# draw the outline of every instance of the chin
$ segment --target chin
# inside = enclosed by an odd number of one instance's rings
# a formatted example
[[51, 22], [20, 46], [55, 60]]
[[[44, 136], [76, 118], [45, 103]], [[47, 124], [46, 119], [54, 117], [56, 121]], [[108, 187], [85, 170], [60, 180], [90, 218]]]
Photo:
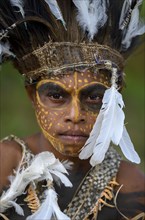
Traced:
[[78, 146], [77, 144], [77, 146], [73, 145], [68, 146], [67, 144], [67, 146], [63, 146], [63, 149], [62, 147], [60, 148], [56, 147], [58, 148], [55, 148], [58, 152], [65, 156], [74, 157], [79, 157], [80, 150], [82, 149], [83, 145], [79, 146], [81, 145]]

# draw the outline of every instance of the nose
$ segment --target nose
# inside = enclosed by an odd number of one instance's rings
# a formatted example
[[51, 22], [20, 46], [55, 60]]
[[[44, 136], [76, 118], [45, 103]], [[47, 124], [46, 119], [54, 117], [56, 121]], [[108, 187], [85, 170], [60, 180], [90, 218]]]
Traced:
[[83, 111], [81, 109], [80, 105], [80, 101], [78, 100], [72, 100], [72, 102], [71, 102], [69, 107], [68, 108], [67, 113], [65, 117], [65, 121], [67, 122], [71, 122], [76, 123], [85, 122], [85, 115]]

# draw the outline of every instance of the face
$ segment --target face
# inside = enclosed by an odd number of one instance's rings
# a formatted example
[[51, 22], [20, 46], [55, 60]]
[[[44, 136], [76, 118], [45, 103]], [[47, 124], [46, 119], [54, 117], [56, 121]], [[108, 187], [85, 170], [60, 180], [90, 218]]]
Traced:
[[108, 79], [102, 74], [99, 76], [95, 76], [88, 71], [84, 73], [76, 72], [72, 74], [68, 74], [62, 77], [57, 76], [42, 80], [37, 83], [36, 89], [36, 93], [35, 106], [37, 119], [43, 133], [47, 139], [50, 144], [58, 151], [63, 155], [74, 156], [78, 156], [80, 150], [83, 146], [88, 138], [96, 119], [102, 104], [102, 99], [105, 91], [108, 86]]

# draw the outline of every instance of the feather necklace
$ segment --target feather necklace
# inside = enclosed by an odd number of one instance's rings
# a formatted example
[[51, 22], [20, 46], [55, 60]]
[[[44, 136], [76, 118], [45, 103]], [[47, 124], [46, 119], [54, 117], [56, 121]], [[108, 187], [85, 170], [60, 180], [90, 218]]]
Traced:
[[[23, 160], [23, 157], [20, 164], [16, 172], [16, 173], [15, 177], [11, 177], [10, 179], [11, 183], [10, 187], [7, 191], [3, 193], [0, 199], [0, 211], [3, 212], [8, 208], [12, 207], [13, 206], [18, 214], [20, 215], [24, 215], [23, 209], [22, 209], [20, 205], [17, 204], [15, 199], [24, 192], [26, 188], [29, 184], [33, 182], [34, 184], [43, 180], [47, 180], [48, 181], [53, 182], [54, 178], [53, 177], [54, 174], [66, 187], [72, 187], [72, 185], [68, 178], [64, 175], [69, 173], [67, 171], [61, 162], [57, 159], [55, 157], [52, 153], [48, 152], [42, 152], [34, 157], [30, 165], [28, 164], [27, 168], [24, 169], [24, 166], [21, 170], [21, 168]], [[48, 200], [46, 196], [46, 198], [44, 204]], [[54, 198], [54, 194], [56, 198], [56, 196], [55, 193], [52, 193]], [[55, 208], [56, 206], [56, 199], [55, 200]], [[70, 167], [70, 164], [66, 166]], [[48, 194], [46, 195], [50, 194], [50, 190]], [[54, 200], [53, 198], [52, 203]], [[67, 164], [66, 161], [65, 164]]]
[[46, 198], [39, 209], [35, 213], [28, 217], [27, 218], [26, 220], [38, 220], [42, 219], [40, 220], [52, 219], [53, 216], [55, 220], [56, 219], [61, 219], [70, 220], [70, 218], [61, 211], [58, 205], [57, 200], [57, 195], [53, 188], [49, 188], [49, 189], [45, 191], [45, 196]]
[[[113, 67], [112, 68], [112, 87], [106, 90], [103, 98], [103, 102], [99, 115], [98, 115], [95, 123], [89, 138], [82, 149], [79, 155], [80, 160], [81, 159], [86, 159], [90, 157], [91, 155], [90, 164], [93, 166], [97, 165], [95, 164], [100, 164], [104, 159], [106, 153], [110, 145], [111, 141], [116, 145], [120, 145], [121, 149], [124, 154], [126, 158], [136, 163], [139, 163], [140, 161], [139, 157], [135, 151], [128, 134], [125, 128], [124, 123], [125, 116], [123, 111], [124, 103], [122, 99], [122, 95], [118, 92], [117, 87], [117, 68]], [[112, 65], [110, 62], [110, 66]]]

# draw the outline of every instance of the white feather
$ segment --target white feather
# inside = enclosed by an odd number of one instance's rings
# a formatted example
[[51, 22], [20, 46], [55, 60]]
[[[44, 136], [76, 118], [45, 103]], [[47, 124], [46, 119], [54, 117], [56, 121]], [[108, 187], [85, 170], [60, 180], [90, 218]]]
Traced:
[[142, 2], [142, 0], [140, 0], [135, 6], [133, 10], [132, 11], [130, 21], [126, 32], [122, 41], [122, 45], [124, 49], [126, 49], [130, 47], [131, 43], [133, 38], [139, 35], [143, 35], [141, 34], [145, 33], [145, 27], [140, 20], [139, 15], [139, 8], [138, 8], [139, 6]]
[[125, 19], [125, 17], [127, 13], [128, 12], [130, 7], [131, 7], [131, 2], [129, 0], [125, 0], [123, 5], [120, 17], [119, 24], [119, 29], [122, 29], [122, 25]]
[[62, 162], [62, 163], [66, 170], [72, 170], [73, 169], [73, 165], [74, 163], [70, 161], [66, 160]]
[[124, 127], [123, 134], [119, 144], [124, 155], [127, 159], [133, 162], [138, 164], [140, 163], [140, 159], [137, 153], [134, 148], [133, 144], [125, 127], [124, 125]]
[[115, 93], [116, 93], [115, 97], [116, 101], [116, 106], [114, 116], [114, 130], [111, 141], [116, 145], [118, 145], [122, 136], [124, 123], [125, 115], [122, 109], [123, 109], [124, 105], [123, 98], [122, 100], [122, 96], [116, 89]]
[[54, 16], [59, 20], [61, 20], [62, 23], [65, 28], [66, 28], [66, 24], [64, 20], [60, 9], [56, 0], [46, 0], [44, 1], [48, 4], [51, 11]]
[[89, 137], [84, 146], [81, 150], [80, 155], [79, 153], [79, 158], [82, 159], [87, 159], [93, 154], [94, 146], [95, 148], [96, 139], [97, 139], [100, 132], [101, 127], [103, 118], [103, 113], [104, 112], [100, 111], [99, 115], [98, 115], [95, 123]]
[[123, 4], [123, 5], [120, 17], [119, 24], [119, 29], [122, 29], [122, 24], [123, 24], [125, 20], [127, 15], [128, 15], [129, 12], [131, 12], [131, 10], [137, 9], [138, 11], [138, 8], [142, 3], [143, 0], [139, 0], [137, 1], [135, 6], [133, 6], [135, 7], [131, 9], [131, 6], [133, 2], [132, 0], [125, 0]]
[[104, 0], [97, 0], [99, 1], [94, 0], [90, 1], [91, 0], [73, 0], [74, 3], [78, 10], [77, 21], [78, 19], [79, 24], [82, 28], [84, 31], [88, 31], [90, 40], [92, 40], [95, 35], [101, 27], [105, 24], [107, 20], [106, 7], [106, 1]]
[[60, 219], [65, 220], [70, 220], [70, 218], [62, 212], [61, 211], [58, 205], [57, 201], [57, 197], [56, 192], [52, 189], [48, 189], [46, 192], [46, 198], [39, 209], [39, 210], [35, 212], [35, 213], [30, 216], [28, 216], [26, 220], [44, 220], [48, 219], [49, 220], [53, 217], [62, 220]]
[[8, 42], [5, 43], [1, 42], [0, 43], [0, 64], [2, 61], [2, 56], [5, 55], [11, 56], [15, 57], [15, 56], [10, 50], [10, 46]]
[[16, 202], [12, 201], [9, 201], [9, 205], [12, 205], [15, 209], [16, 213], [22, 216], [24, 216], [24, 212], [20, 205], [19, 206]]
[[18, 7], [23, 18], [25, 17], [25, 13], [23, 8], [24, 6], [24, 0], [10, 0], [12, 6], [17, 7]]
[[66, 169], [62, 163], [59, 163], [61, 162], [57, 159], [54, 161], [56, 162], [49, 166], [50, 171], [51, 170], [56, 170], [63, 173], [68, 174], [67, 170]]
[[66, 176], [62, 173], [56, 170], [51, 170], [50, 172], [58, 177], [59, 177], [59, 178], [63, 184], [67, 187], [72, 187], [72, 184]]
[[18, 169], [16, 173], [16, 175], [14, 179], [11, 178], [11, 182], [12, 180], [10, 187], [7, 191], [2, 194], [0, 202], [1, 211], [3, 212], [9, 207], [13, 205], [13, 203], [9, 204], [9, 201], [14, 201], [15, 198], [23, 193], [26, 187], [30, 182], [35, 181], [37, 182], [45, 179], [48, 180], [48, 179], [52, 181], [51, 171], [55, 172], [54, 171], [52, 168], [53, 166], [51, 165], [56, 164], [58, 165], [58, 169], [57, 166], [54, 167], [56, 172], [60, 175], [57, 176], [64, 181], [62, 182], [71, 188], [71, 184], [69, 180], [65, 177], [61, 175], [61, 171], [63, 171], [63, 173], [67, 173], [66, 169], [61, 167], [64, 166], [59, 164], [61, 164], [55, 157], [52, 153], [48, 152], [43, 152], [35, 156], [30, 166], [29, 166], [24, 170], [25, 169], [20, 170], [20, 166]]
[[123, 132], [124, 118], [125, 118], [124, 113], [122, 109], [124, 105], [121, 94], [117, 91], [114, 85], [111, 88], [106, 90], [103, 99], [103, 104], [95, 124], [91, 133], [90, 137], [87, 141], [79, 156], [82, 159], [86, 159], [93, 154], [93, 155], [90, 161], [91, 165], [94, 166], [102, 162], [109, 147], [111, 141], [115, 144], [119, 144]]
[[115, 90], [116, 90], [113, 85], [110, 89], [106, 90], [106, 91], [103, 98], [103, 103], [102, 107], [103, 115], [104, 115], [101, 128], [100, 133], [96, 141], [94, 149], [93, 155], [90, 161], [91, 165], [94, 166], [102, 162], [109, 147], [113, 133], [115, 107], [116, 107], [115, 98]]

